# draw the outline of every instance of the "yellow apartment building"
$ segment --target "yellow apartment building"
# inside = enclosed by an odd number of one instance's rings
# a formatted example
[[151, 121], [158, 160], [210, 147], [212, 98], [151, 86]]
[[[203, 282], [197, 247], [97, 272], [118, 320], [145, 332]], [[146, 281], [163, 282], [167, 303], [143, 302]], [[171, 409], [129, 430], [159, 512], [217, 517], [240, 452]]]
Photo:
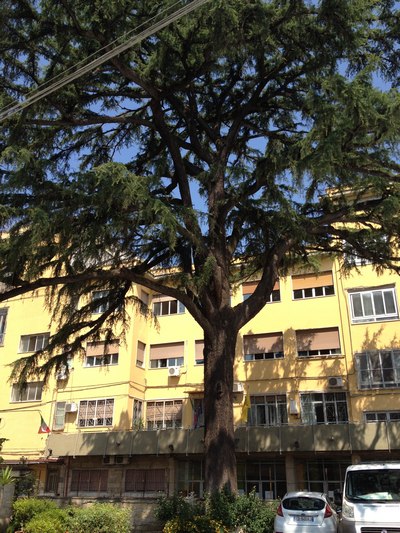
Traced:
[[[358, 264], [345, 276], [338, 260], [325, 256], [321, 261], [319, 273], [295, 272], [281, 279], [275, 288], [270, 301], [256, 317], [244, 327], [237, 340], [235, 365], [234, 406], [239, 491], [248, 492], [254, 487], [262, 499], [280, 498], [289, 489], [305, 489], [332, 492], [341, 487], [346, 466], [361, 460], [400, 460], [400, 378], [399, 277], [388, 271], [378, 276], [369, 264]], [[124, 335], [116, 329], [114, 342], [106, 346], [101, 342], [87, 344], [85, 356], [70, 360], [69, 375], [61, 371], [45, 388], [41, 382], [31, 382], [23, 392], [9, 381], [10, 365], [14, 360], [44, 346], [54, 329], [44, 305], [44, 294], [40, 291], [8, 301], [0, 310], [0, 356], [2, 385], [0, 389], [0, 438], [6, 438], [1, 455], [16, 471], [30, 469], [38, 476], [40, 494], [61, 499], [117, 498], [127, 500], [177, 492], [203, 494], [203, 342], [201, 329], [179, 302], [136, 286], [136, 295], [151, 308], [157, 320], [146, 319], [132, 310], [130, 326]], [[232, 295], [232, 306], [251, 294], [256, 284], [255, 280], [242, 284]]]

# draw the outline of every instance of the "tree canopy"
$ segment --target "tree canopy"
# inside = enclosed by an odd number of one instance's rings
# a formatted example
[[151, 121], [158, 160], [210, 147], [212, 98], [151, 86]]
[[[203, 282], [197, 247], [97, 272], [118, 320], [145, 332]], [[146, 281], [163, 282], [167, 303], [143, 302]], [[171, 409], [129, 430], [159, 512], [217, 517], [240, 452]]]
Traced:
[[[49, 287], [49, 300], [59, 326], [46, 351], [21, 360], [13, 373], [24, 380], [37, 371], [46, 378], [89, 338], [107, 331], [124, 316], [126, 302], [132, 301], [132, 283], [179, 299], [205, 331], [205, 392], [213, 391], [206, 403], [206, 432], [217, 438], [210, 429], [222, 415], [218, 399], [227, 398], [224, 409], [230, 410], [234, 347], [227, 339], [258, 313], [267, 300], [277, 278], [295, 264], [313, 262], [317, 252], [350, 253], [370, 259], [377, 268], [398, 268], [392, 244], [398, 238], [400, 198], [398, 148], [400, 119], [398, 90], [400, 17], [396, 2], [373, 0], [210, 0], [207, 4], [4, 122], [0, 134], [0, 191], [3, 237], [0, 243], [0, 280], [5, 286], [0, 301], [42, 287]], [[0, 40], [0, 102], [1, 108], [87, 59], [174, 2], [146, 0], [3, 0], [0, 18], [3, 30]], [[232, 286], [257, 274], [260, 281], [254, 295], [232, 309], [229, 303]], [[104, 290], [108, 308], [99, 316], [91, 314], [96, 303], [87, 298], [94, 290]], [[168, 269], [169, 274], [155, 278], [149, 275], [155, 269]], [[221, 473], [209, 486], [222, 486], [226, 480]], [[63, 355], [54, 356], [54, 348], [64, 346]], [[86, 304], [76, 307], [79, 296]], [[206, 454], [212, 442], [206, 438]]]

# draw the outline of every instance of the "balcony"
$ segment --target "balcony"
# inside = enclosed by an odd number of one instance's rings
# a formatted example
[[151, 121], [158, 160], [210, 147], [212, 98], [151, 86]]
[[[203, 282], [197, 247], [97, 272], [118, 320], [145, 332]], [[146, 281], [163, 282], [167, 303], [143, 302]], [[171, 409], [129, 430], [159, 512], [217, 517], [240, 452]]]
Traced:
[[[236, 452], [241, 453], [260, 453], [313, 452], [389, 451], [400, 448], [400, 421], [352, 424], [310, 425], [292, 425], [276, 427], [238, 427], [235, 432]], [[47, 451], [52, 450], [52, 457], [79, 456], [140, 455], [202, 454], [204, 450], [203, 439], [203, 429], [168, 429], [151, 431], [108, 431], [65, 433], [50, 433], [47, 442]]]

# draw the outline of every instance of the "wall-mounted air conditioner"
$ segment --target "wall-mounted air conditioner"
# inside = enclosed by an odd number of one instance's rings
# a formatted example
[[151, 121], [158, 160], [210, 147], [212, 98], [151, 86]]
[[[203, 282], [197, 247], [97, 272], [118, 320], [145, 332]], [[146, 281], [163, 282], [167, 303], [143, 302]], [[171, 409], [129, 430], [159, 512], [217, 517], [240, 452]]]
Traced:
[[178, 366], [173, 366], [168, 368], [168, 375], [172, 377], [180, 376], [180, 367]]
[[341, 377], [329, 377], [328, 380], [328, 386], [332, 388], [339, 388], [343, 387], [344, 383], [343, 382], [343, 378]]
[[244, 390], [244, 388], [243, 383], [239, 382], [234, 382], [233, 385], [233, 392], [236, 393], [243, 392]]
[[113, 456], [107, 455], [103, 457], [103, 464], [114, 465], [122, 465], [129, 464], [129, 457], [127, 456], [123, 456], [119, 455]]
[[69, 402], [71, 403], [66, 403], [65, 410], [66, 413], [73, 413], [77, 412], [78, 408], [77, 404], [74, 402]]
[[299, 411], [299, 409], [296, 400], [292, 399], [290, 399], [289, 402], [289, 413], [292, 415], [298, 416], [300, 414]]

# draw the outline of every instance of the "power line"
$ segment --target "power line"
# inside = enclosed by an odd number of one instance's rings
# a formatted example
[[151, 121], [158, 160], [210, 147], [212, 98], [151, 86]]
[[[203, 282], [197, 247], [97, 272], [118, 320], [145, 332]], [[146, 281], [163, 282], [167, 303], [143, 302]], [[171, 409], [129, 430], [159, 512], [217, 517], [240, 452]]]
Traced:
[[[63, 73], [58, 75], [29, 93], [23, 102], [13, 103], [3, 108], [0, 113], [0, 122], [10, 117], [33, 104], [37, 102], [75, 80], [109, 60], [127, 50], [144, 39], [150, 36], [186, 15], [210, 0], [194, 0], [188, 4], [182, 7], [173, 12], [154, 24], [103, 54], [98, 58], [86, 63], [89, 59], [110, 46], [110, 44], [102, 48], [95, 54], [93, 54], [84, 60], [71, 67]], [[160, 16], [160, 13], [150, 19], [111, 43], [111, 46], [135, 32], [142, 27]], [[183, 2], [179, 0], [168, 9], [162, 12], [170, 11], [172, 6], [173, 7]]]

